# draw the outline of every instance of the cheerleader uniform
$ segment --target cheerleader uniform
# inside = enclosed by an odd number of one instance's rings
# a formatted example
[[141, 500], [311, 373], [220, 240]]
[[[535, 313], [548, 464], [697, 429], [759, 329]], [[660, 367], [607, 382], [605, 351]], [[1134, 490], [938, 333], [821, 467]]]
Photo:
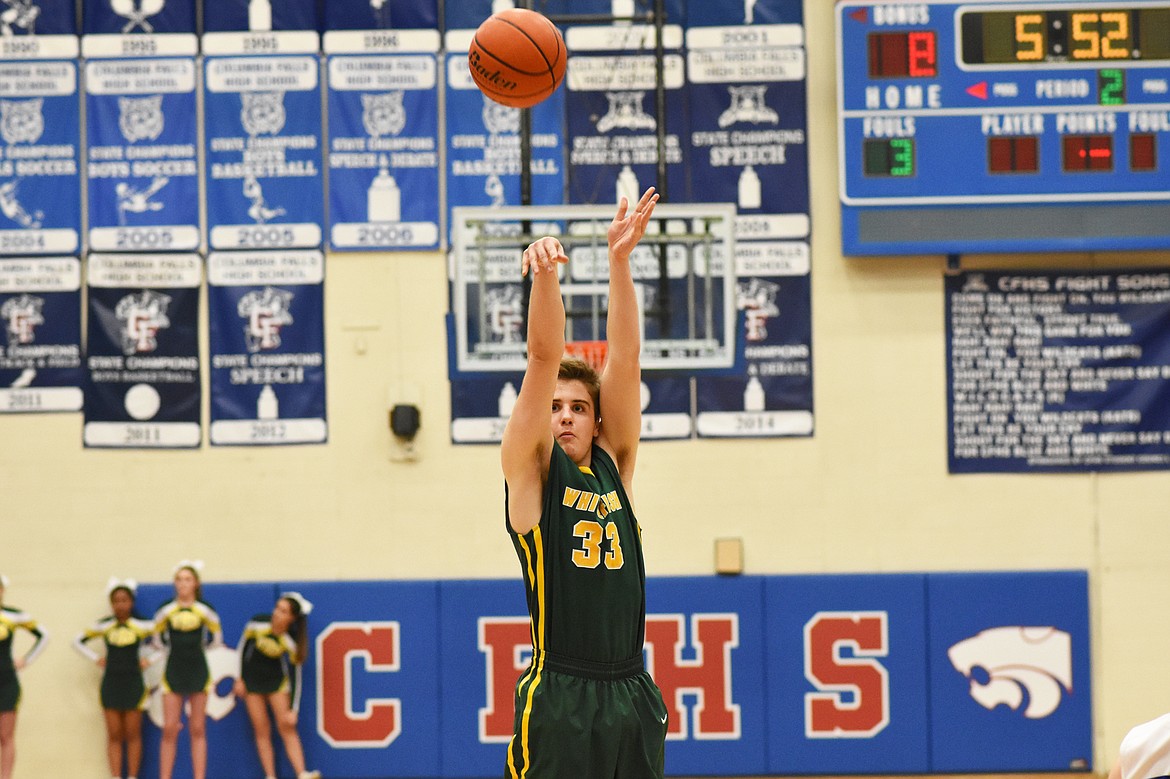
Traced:
[[247, 623], [241, 636], [238, 652], [240, 659], [240, 676], [248, 692], [268, 695], [278, 692], [289, 692], [292, 699], [290, 704], [293, 711], [298, 711], [300, 692], [300, 666], [294, 661], [297, 651], [296, 641], [286, 632], [278, 636], [273, 632], [269, 614], [262, 614], [254, 617]]
[[17, 628], [23, 628], [33, 635], [35, 642], [25, 655], [24, 660], [26, 665], [36, 658], [43, 649], [47, 640], [47, 632], [40, 628], [31, 616], [17, 608], [5, 605], [0, 607], [0, 712], [11, 712], [17, 709], [21, 693], [21, 689], [12, 654], [13, 636]]
[[196, 601], [188, 606], [180, 605], [177, 600], [172, 600], [160, 607], [154, 617], [154, 628], [168, 652], [162, 683], [164, 691], [186, 695], [209, 691], [211, 684], [210, 672], [205, 653], [205, 648], [222, 642], [222, 630], [219, 616], [210, 605], [202, 601]]
[[140, 710], [145, 707], [147, 692], [139, 660], [152, 648], [153, 625], [147, 621], [133, 616], [123, 623], [112, 616], [107, 616], [77, 636], [73, 645], [82, 655], [97, 663], [101, 656], [87, 644], [91, 640], [101, 638], [104, 644], [106, 661], [100, 689], [100, 700], [103, 709], [125, 711]]

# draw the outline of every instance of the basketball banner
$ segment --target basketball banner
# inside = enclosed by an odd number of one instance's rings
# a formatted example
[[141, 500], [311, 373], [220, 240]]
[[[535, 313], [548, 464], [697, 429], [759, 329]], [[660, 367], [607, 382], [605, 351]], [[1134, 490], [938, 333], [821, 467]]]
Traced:
[[334, 250], [434, 249], [440, 243], [441, 201], [439, 192], [438, 33], [432, 30], [397, 31], [391, 36], [336, 32], [325, 36], [329, 93], [330, 245]]
[[[661, 690], [668, 712], [665, 773], [672, 776], [904, 774], [1092, 771], [1087, 575], [1082, 571], [656, 578], [647, 579], [646, 666]], [[233, 649], [249, 616], [270, 610], [279, 592], [297, 590], [315, 605], [308, 620], [310, 655], [303, 669], [299, 731], [309, 767], [339, 779], [433, 776], [466, 779], [500, 775], [513, 729], [514, 686], [531, 659], [531, 635], [520, 577], [504, 580], [300, 582], [205, 585], [205, 596], [222, 616], [226, 645], [208, 653], [214, 682], [209, 701], [209, 777], [247, 779], [257, 772], [249, 722], [229, 690], [237, 667]], [[152, 608], [172, 596], [170, 584], [141, 587], [138, 600]], [[158, 744], [156, 705], [162, 697], [154, 682], [146, 742]], [[175, 779], [191, 777], [186, 737], [181, 735]], [[281, 754], [278, 773], [289, 772]]]
[[[487, 98], [475, 85], [468, 66], [468, 51], [475, 27], [491, 13], [491, 3], [481, 0], [478, 7], [473, 3], [448, 3], [445, 45], [447, 177], [447, 204], [449, 210], [458, 206], [500, 206], [521, 204], [521, 109], [506, 107]], [[559, 89], [550, 98], [531, 109], [531, 205], [564, 203], [564, 93]]]
[[[211, 249], [250, 249], [320, 248], [323, 236], [324, 204], [321, 91], [317, 34], [313, 32], [270, 33], [259, 36], [265, 43], [255, 44], [257, 34], [224, 32], [204, 35], [205, 79], [206, 192], [209, 241]], [[276, 49], [270, 56], [218, 56], [247, 53], [255, 45]]]
[[212, 445], [271, 445], [326, 442], [327, 438], [325, 385], [323, 255], [316, 250], [254, 252], [214, 252], [208, 256], [208, 305], [210, 329], [210, 441]]
[[0, 413], [23, 412], [78, 411], [82, 408], [80, 261], [74, 257], [0, 259], [0, 323], [4, 331], [0, 335]]
[[87, 264], [88, 304], [87, 371], [83, 444], [87, 447], [130, 448], [197, 448], [201, 442], [200, 409], [200, 369], [197, 321], [202, 262], [197, 254], [149, 255], [116, 255], [90, 254]]
[[177, 58], [89, 59], [86, 63], [88, 218], [89, 247], [96, 251], [151, 251], [198, 250], [202, 244], [199, 203], [198, 134], [196, 87], [196, 65], [194, 57]]
[[77, 62], [51, 59], [63, 55], [76, 56], [77, 43], [60, 36], [48, 44], [19, 49], [19, 55], [28, 59], [0, 61], [0, 180], [0, 255], [69, 254], [79, 251], [81, 228], [80, 173], [80, 115]]

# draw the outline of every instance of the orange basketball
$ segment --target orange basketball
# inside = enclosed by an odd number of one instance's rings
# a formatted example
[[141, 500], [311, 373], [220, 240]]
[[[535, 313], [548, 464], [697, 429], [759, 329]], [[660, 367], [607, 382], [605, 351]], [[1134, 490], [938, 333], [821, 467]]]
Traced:
[[513, 8], [496, 13], [485, 20], [475, 32], [468, 55], [471, 74], [478, 87], [491, 99], [506, 106], [521, 108], [533, 106], [550, 96], [561, 83], [566, 69], [567, 53], [561, 33], [554, 24], [538, 12], [521, 8]]

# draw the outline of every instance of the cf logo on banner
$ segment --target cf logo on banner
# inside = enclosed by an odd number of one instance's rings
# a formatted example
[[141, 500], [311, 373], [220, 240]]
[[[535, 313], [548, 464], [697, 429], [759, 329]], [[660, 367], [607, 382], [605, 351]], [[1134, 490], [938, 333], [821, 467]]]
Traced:
[[887, 612], [826, 612], [817, 612], [804, 626], [804, 665], [806, 678], [819, 692], [805, 693], [805, 733], [807, 738], [870, 738], [881, 732], [890, 722], [888, 670], [874, 658], [887, 656], [889, 648]]
[[361, 659], [366, 673], [392, 673], [400, 670], [400, 627], [398, 622], [333, 622], [316, 639], [318, 732], [325, 741], [335, 748], [358, 748], [385, 747], [397, 738], [402, 728], [401, 700], [396, 698], [365, 698], [359, 711], [355, 701], [354, 689], [356, 681], [353, 671], [353, 659]]

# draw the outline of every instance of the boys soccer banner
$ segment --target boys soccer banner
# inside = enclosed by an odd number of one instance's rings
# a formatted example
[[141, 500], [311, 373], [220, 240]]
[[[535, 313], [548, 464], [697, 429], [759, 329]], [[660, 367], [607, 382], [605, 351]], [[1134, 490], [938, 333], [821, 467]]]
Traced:
[[[0, 255], [69, 254], [79, 250], [81, 225], [80, 194], [80, 131], [77, 62], [35, 58], [60, 53], [60, 46], [35, 47], [27, 54], [33, 58], [22, 61], [0, 61], [0, 168]], [[76, 54], [76, 40], [70, 53]]]
[[213, 252], [208, 259], [208, 281], [211, 365], [210, 443], [243, 445], [321, 443], [327, 440], [325, 388], [323, 256], [319, 251]]
[[437, 56], [440, 40], [437, 31], [397, 31], [391, 36], [333, 32], [325, 37], [329, 91], [330, 243], [334, 250], [419, 249], [438, 248], [440, 235], [438, 76]]
[[[210, 245], [212, 249], [320, 248], [323, 236], [324, 204], [321, 95], [317, 33], [285, 32], [263, 37], [282, 53], [274, 56], [207, 56], [205, 60], [205, 131], [207, 147], [206, 195]], [[239, 53], [252, 38], [229, 33], [204, 35], [204, 49], [208, 54]]]
[[195, 250], [201, 247], [199, 204], [198, 134], [195, 61], [194, 57], [141, 59], [89, 59], [86, 64], [88, 150], [87, 154], [89, 238], [90, 248], [97, 251], [152, 251]]
[[79, 411], [82, 407], [81, 374], [81, 327], [80, 262], [76, 257], [0, 259], [0, 409], [0, 413], [15, 412]]
[[88, 325], [84, 439], [85, 447], [136, 448], [197, 448], [201, 442], [200, 411], [200, 368], [197, 321], [202, 259], [196, 254], [156, 255], [92, 255], [88, 257]]

